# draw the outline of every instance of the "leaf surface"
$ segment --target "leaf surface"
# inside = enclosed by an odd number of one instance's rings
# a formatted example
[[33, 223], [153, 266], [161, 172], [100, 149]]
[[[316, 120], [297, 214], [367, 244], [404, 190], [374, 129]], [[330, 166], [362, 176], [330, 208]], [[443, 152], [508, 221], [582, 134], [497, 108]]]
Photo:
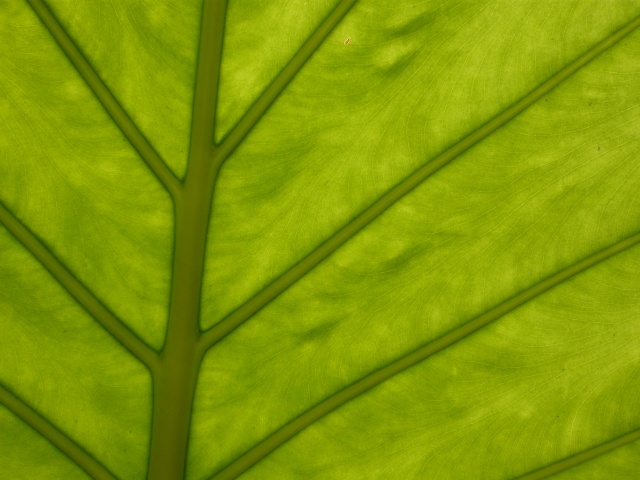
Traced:
[[[8, 0], [0, 4], [0, 188], [0, 364], [0, 469], [13, 478], [145, 478], [153, 459], [158, 391], [167, 363], [197, 371], [184, 476], [191, 479], [406, 478], [459, 479], [483, 478], [632, 479], [639, 475], [640, 269], [640, 77], [640, 4], [632, 0], [519, 1], [230, 1], [224, 16], [220, 66], [198, 64], [198, 41], [208, 19], [197, 2]], [[189, 171], [197, 162], [197, 129], [212, 138], [211, 177], [212, 206], [209, 220], [180, 227], [193, 187]], [[201, 300], [195, 294], [194, 356], [183, 362], [170, 346], [180, 318], [174, 299], [201, 284]], [[202, 279], [189, 288], [176, 284], [182, 260], [191, 258], [190, 231], [203, 231]], [[215, 122], [203, 124], [201, 86], [215, 103]], [[200, 84], [203, 68], [213, 68], [209, 86]]]

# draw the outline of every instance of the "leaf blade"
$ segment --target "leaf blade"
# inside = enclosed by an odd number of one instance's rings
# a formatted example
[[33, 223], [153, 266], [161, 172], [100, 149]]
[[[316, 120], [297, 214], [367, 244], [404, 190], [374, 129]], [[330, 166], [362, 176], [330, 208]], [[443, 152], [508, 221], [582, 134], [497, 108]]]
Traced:
[[595, 46], [555, 75], [544, 82], [515, 104], [432, 160], [394, 187], [340, 230], [240, 307], [205, 333], [203, 339], [204, 349], [209, 348], [243, 323], [311, 270], [380, 215], [437, 171], [514, 118], [592, 60], [624, 38], [640, 26], [640, 16], [621, 29]]
[[[633, 32], [565, 78], [555, 74], [585, 51], [598, 52], [597, 42], [640, 15], [639, 4], [625, 0], [415, 1], [362, 0], [331, 16], [331, 8], [350, 6], [351, 0], [314, 0], [294, 7], [286, 0], [255, 6], [252, 1], [231, 3], [221, 57], [222, 17], [218, 11], [212, 49], [199, 51], [210, 75], [193, 90], [197, 37], [198, 3], [103, 0], [89, 3], [45, 0], [62, 43], [89, 69], [91, 82], [103, 88], [150, 150], [162, 152], [174, 194], [161, 187], [99, 102], [25, 2], [3, 3], [0, 27], [0, 122], [0, 193], [13, 237], [0, 228], [0, 382], [21, 397], [43, 425], [56, 425], [101, 464], [123, 478], [183, 477], [185, 451], [189, 448], [188, 478], [205, 478], [212, 473], [250, 478], [512, 478], [577, 456], [638, 427], [637, 247], [604, 259], [594, 254], [639, 232], [637, 52], [639, 32]], [[2, 440], [19, 440], [0, 455], [12, 476], [79, 476], [80, 470], [1, 407]], [[559, 473], [559, 478], [597, 478], [607, 471], [633, 478], [635, 442]], [[502, 120], [447, 161], [363, 223], [358, 215], [432, 160], [459, 147], [496, 117]], [[150, 372], [133, 360], [124, 347], [141, 357], [161, 351]], [[79, 306], [107, 313], [109, 336]], [[187, 175], [188, 104], [194, 98], [191, 158]], [[353, 231], [327, 250], [322, 245], [345, 226]], [[316, 259], [289, 277], [306, 254]], [[329, 28], [311, 32], [327, 14]], [[284, 66], [300, 43], [303, 48], [288, 67]], [[199, 341], [198, 321], [210, 331]], [[205, 0], [205, 7], [225, 4], [225, 0]], [[507, 119], [512, 104], [524, 108]], [[214, 343], [200, 370], [201, 356]], [[547, 89], [526, 96], [542, 83]]]
[[150, 169], [171, 195], [175, 197], [179, 188], [179, 182], [144, 136], [122, 108], [109, 90], [86, 60], [80, 51], [42, 0], [28, 0], [30, 5], [62, 49], [120, 129], [140, 155]]
[[[218, 345], [203, 365], [202, 382], [204, 388], [194, 422], [198, 472], [207, 450], [206, 437], [224, 438], [226, 464], [327, 396], [417, 346], [418, 338], [432, 339], [507, 298], [528, 286], [525, 277], [533, 283], [640, 228], [635, 214], [637, 174], [637, 106], [632, 93], [633, 75], [631, 67], [637, 31], [517, 118], [419, 187], [347, 244], [262, 311]], [[307, 460], [315, 465], [306, 470], [301, 447], [286, 452], [296, 465], [282, 464], [285, 454], [259, 471], [266, 476], [293, 469], [299, 477], [336, 469], [314, 461], [331, 457], [330, 452]], [[304, 445], [310, 452], [315, 444], [334, 443], [331, 431], [325, 430]], [[358, 479], [357, 468], [369, 468], [353, 458], [340, 465]], [[211, 411], [221, 412], [217, 419], [206, 415]], [[219, 461], [210, 473], [223, 467]], [[367, 455], [374, 469], [377, 462]], [[341, 423], [340, 432], [349, 427]]]
[[151, 370], [155, 370], [157, 366], [157, 354], [143, 342], [125, 325], [116, 317], [48, 250], [5, 206], [0, 203], [0, 222], [47, 270], [94, 319], [135, 357], [143, 363]]
[[67, 436], [8, 390], [0, 384], [0, 403], [9, 409], [17, 416], [48, 440], [90, 475], [97, 480], [113, 480], [115, 478], [108, 470], [92, 457], [86, 453], [83, 449]]
[[554, 464], [518, 478], [518, 480], [537, 480], [546, 478], [591, 460], [602, 455], [640, 439], [640, 430], [635, 430], [615, 439], [609, 441], [601, 445], [597, 446]]
[[[348, 402], [376, 387], [387, 380], [438, 353], [479, 330], [531, 300], [587, 269], [638, 244], [640, 240], [640, 232], [572, 265], [493, 308], [479, 317], [464, 324], [436, 340], [429, 343], [357, 381], [311, 408], [250, 449], [212, 477], [212, 480], [227, 480], [236, 478], [251, 468], [272, 452], [303, 430]], [[531, 475], [531, 480], [548, 476], [585, 461], [595, 456], [636, 440], [640, 434], [640, 430], [629, 434], [607, 445], [535, 473]]]

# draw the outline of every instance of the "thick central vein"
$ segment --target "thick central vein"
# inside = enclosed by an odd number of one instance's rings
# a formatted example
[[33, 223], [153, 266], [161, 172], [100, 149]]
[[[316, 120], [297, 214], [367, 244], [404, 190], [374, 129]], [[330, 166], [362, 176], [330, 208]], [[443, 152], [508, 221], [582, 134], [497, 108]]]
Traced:
[[232, 480], [250, 468], [298, 433], [334, 410], [392, 377], [456, 343], [572, 277], [597, 264], [640, 243], [640, 232], [572, 265], [540, 282], [436, 340], [431, 342], [361, 379], [319, 403], [262, 441], [242, 455], [214, 476], [211, 480]]
[[175, 236], [172, 283], [166, 341], [160, 356], [160, 368], [154, 378], [154, 402], [148, 480], [172, 480], [184, 477], [185, 471], [193, 400], [201, 358], [196, 345], [200, 335], [199, 324], [200, 302], [208, 226], [215, 179], [220, 167], [212, 159], [215, 110], [227, 1], [223, 0], [204, 0], [203, 7], [194, 102], [190, 151], [184, 183], [175, 199]]
[[219, 341], [251, 317], [310, 271], [383, 213], [433, 174], [493, 133], [548, 93], [599, 55], [621, 40], [640, 25], [640, 16], [620, 30], [596, 45], [580, 57], [547, 80], [520, 100], [484, 125], [442, 153], [394, 187], [331, 237], [227, 317], [204, 333], [201, 348], [205, 350]]

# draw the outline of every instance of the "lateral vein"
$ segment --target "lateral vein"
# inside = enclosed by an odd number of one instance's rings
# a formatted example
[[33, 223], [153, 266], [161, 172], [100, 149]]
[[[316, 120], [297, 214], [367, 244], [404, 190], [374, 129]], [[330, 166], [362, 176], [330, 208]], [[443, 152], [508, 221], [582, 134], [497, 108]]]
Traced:
[[28, 405], [3, 386], [0, 384], [0, 403], [2, 404], [56, 447], [93, 478], [97, 480], [115, 480], [116, 477], [79, 445]]
[[215, 154], [216, 162], [220, 164], [227, 158], [244, 139], [290, 82], [306, 63], [336, 26], [358, 0], [342, 0], [314, 32], [257, 100], [249, 109], [237, 124], [221, 143]]
[[576, 60], [551, 77], [520, 100], [478, 129], [430, 161], [394, 187], [336, 233], [266, 287], [220, 322], [203, 333], [200, 348], [205, 351], [238, 327], [305, 275], [374, 220], [433, 174], [494, 132], [545, 95], [592, 60], [625, 37], [640, 25], [640, 16], [621, 29], [596, 45]]
[[181, 183], [161, 158], [119, 103], [109, 89], [104, 83], [48, 7], [43, 0], [27, 0], [27, 1], [81, 76], [127, 139], [139, 154], [148, 167], [174, 199], [180, 193]]
[[326, 415], [353, 399], [375, 387], [383, 382], [456, 343], [533, 299], [583, 271], [607, 259], [632, 247], [640, 242], [640, 232], [614, 244], [566, 268], [525, 290], [481, 315], [446, 334], [438, 339], [429, 343], [353, 383], [349, 386], [319, 403], [247, 451], [222, 470], [213, 476], [211, 480], [229, 480], [235, 478], [250, 468], [298, 433]]
[[520, 477], [516, 480], [541, 480], [586, 462], [610, 452], [611, 451], [631, 443], [640, 440], [640, 429], [638, 429], [589, 449], [583, 451], [573, 455]]
[[84, 284], [71, 273], [65, 265], [61, 263], [45, 245], [0, 202], [0, 221], [7, 229], [45, 268], [58, 282], [105, 330], [151, 370], [155, 371], [158, 360], [157, 354], [141, 340], [94, 296]]

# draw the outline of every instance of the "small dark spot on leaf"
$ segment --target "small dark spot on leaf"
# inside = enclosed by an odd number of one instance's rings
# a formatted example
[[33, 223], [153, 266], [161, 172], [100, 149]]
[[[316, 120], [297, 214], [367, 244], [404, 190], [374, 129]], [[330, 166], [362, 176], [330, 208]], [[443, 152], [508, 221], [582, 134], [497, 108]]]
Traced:
[[344, 45], [348, 45], [349, 44], [351, 39], [350, 38], [349, 36], [344, 42]]

